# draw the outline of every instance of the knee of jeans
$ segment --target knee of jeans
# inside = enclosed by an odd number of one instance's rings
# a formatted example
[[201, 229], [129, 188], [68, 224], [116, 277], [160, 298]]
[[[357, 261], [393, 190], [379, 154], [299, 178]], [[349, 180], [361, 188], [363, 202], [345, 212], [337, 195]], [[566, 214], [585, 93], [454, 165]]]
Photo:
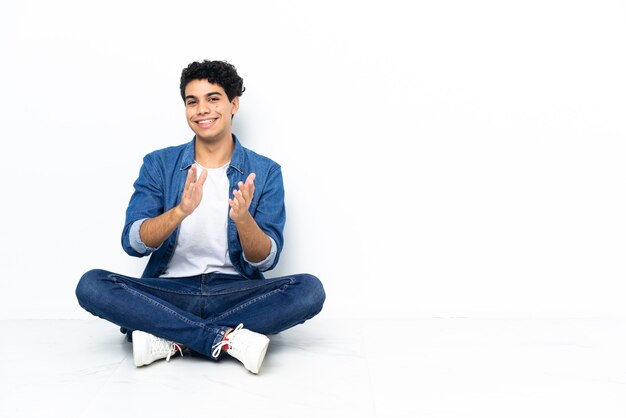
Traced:
[[310, 310], [312, 315], [315, 315], [321, 311], [325, 301], [326, 295], [322, 283], [316, 276], [309, 274], [303, 274], [299, 276], [300, 282], [306, 286], [306, 291], [303, 296]]
[[99, 269], [95, 269], [89, 271], [82, 276], [77, 285], [75, 293], [79, 303], [83, 308], [88, 309], [93, 303], [95, 301], [102, 297], [102, 292], [101, 288], [102, 279], [108, 272]]

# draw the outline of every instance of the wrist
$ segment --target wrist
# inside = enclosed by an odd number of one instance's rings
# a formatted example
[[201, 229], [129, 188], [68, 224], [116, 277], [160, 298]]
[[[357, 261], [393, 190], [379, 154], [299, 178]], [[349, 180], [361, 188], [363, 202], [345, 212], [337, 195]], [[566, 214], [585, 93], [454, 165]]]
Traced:
[[255, 223], [254, 219], [250, 213], [246, 211], [246, 214], [239, 219], [234, 221], [236, 222], [235, 223], [238, 228], [242, 227], [243, 228], [249, 227], [253, 225], [255, 225]]
[[179, 223], [183, 221], [186, 217], [190, 215], [190, 213], [186, 213], [182, 208], [180, 204], [172, 209], [172, 214], [176, 221], [176, 223]]

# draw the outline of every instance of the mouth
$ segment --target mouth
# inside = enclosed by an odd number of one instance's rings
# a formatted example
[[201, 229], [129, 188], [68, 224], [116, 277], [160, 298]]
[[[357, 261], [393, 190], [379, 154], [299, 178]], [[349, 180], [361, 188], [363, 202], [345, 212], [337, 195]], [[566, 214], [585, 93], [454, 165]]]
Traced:
[[209, 128], [213, 126], [217, 120], [217, 118], [207, 118], [205, 119], [195, 121], [195, 122], [200, 128], [205, 129]]

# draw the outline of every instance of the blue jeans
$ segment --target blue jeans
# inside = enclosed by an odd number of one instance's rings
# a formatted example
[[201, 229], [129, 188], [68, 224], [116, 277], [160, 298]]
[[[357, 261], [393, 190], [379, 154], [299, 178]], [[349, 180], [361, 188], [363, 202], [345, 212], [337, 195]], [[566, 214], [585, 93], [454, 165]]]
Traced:
[[114, 323], [127, 330], [140, 330], [183, 345], [196, 352], [212, 358], [212, 346], [221, 341], [225, 332], [241, 323], [250, 330], [268, 335], [275, 334], [308, 320], [321, 311], [325, 298], [325, 293], [321, 282], [313, 275], [301, 274], [271, 279], [253, 280], [237, 275], [213, 273], [183, 278], [170, 278], [138, 279], [102, 270], [90, 270], [80, 280], [76, 289], [76, 295], [81, 306], [90, 313]]

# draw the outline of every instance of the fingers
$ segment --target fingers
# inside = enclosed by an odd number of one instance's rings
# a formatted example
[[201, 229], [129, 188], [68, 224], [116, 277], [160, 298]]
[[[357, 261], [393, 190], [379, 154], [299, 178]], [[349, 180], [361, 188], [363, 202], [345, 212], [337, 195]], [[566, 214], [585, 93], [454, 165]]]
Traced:
[[203, 169], [197, 181], [199, 187], [203, 187], [208, 175], [208, 171]]
[[239, 189], [243, 197], [246, 202], [250, 202], [254, 194], [254, 182], [256, 175], [255, 173], [251, 173], [247, 178], [244, 184], [241, 180], [238, 184]]
[[204, 182], [206, 181], [207, 175], [207, 171], [203, 169], [198, 178], [197, 171], [197, 167], [193, 164], [188, 171], [183, 192], [181, 198], [181, 208], [185, 214], [190, 214], [195, 210], [202, 200]]
[[199, 204], [199, 199], [201, 199], [204, 184], [207, 178], [208, 173], [207, 170], [202, 170], [199, 177], [197, 177], [196, 172], [197, 170], [195, 166], [193, 166], [192, 182], [190, 183], [188, 191], [191, 199]]
[[[233, 195], [232, 199], [229, 199], [229, 202], [233, 202], [232, 203], [231, 207], [244, 207], [246, 206], [246, 202], [247, 200], [241, 190], [234, 189], [236, 190], [233, 191]], [[240, 188], [241, 186], [241, 181], [240, 183]]]
[[228, 201], [230, 208], [229, 214], [231, 218], [236, 221], [241, 217], [241, 213], [242, 201], [241, 194], [238, 190], [234, 190], [232, 199], [229, 198]]
[[248, 210], [254, 195], [254, 181], [256, 176], [255, 173], [251, 173], [246, 179], [245, 183], [241, 181], [237, 183], [238, 189], [233, 189], [233, 197], [228, 200], [231, 210], [231, 216], [234, 220], [244, 215]]
[[192, 182], [195, 181], [196, 175], [196, 169], [195, 165], [192, 165], [190, 169], [188, 171], [187, 177], [185, 183], [184, 190], [187, 190]]
[[197, 189], [201, 190], [207, 177], [207, 171], [203, 170], [198, 178], [197, 171], [197, 167], [194, 165], [192, 165], [188, 172], [183, 192], [183, 195], [192, 196], [197, 193]]

